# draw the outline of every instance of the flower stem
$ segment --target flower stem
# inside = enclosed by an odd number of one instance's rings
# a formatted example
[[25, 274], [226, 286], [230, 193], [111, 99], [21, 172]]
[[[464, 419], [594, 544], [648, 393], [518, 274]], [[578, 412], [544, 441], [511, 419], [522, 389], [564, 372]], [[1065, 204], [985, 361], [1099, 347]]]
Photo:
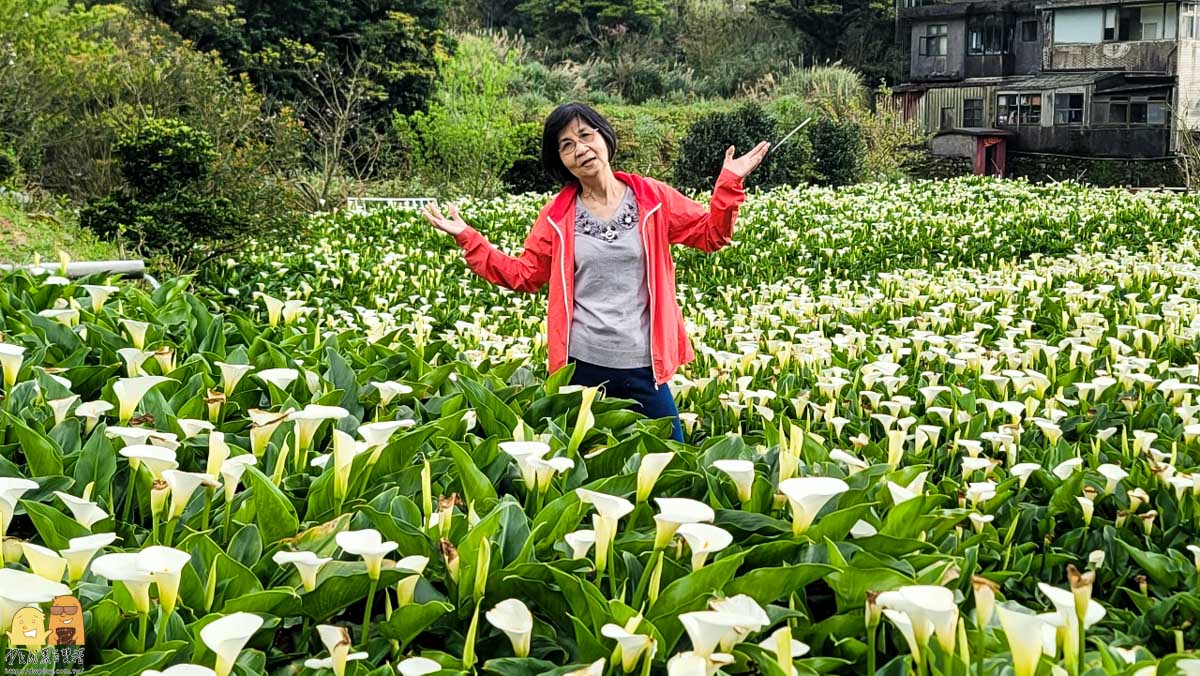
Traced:
[[232, 535], [232, 504], [231, 500], [226, 502], [224, 517], [224, 526], [223, 530], [224, 536], [224, 540], [227, 544], [231, 541]]
[[377, 589], [378, 582], [378, 578], [373, 578], [370, 582], [370, 586], [369, 593], [366, 599], [363, 618], [361, 642], [363, 647], [366, 646], [369, 635], [371, 620], [371, 611], [373, 599]]
[[156, 633], [153, 647], [157, 648], [161, 643], [167, 627], [168, 616], [161, 606], [159, 608], [159, 617], [156, 626]]
[[139, 613], [138, 622], [138, 653], [145, 653], [145, 644], [148, 621], [148, 613]]
[[877, 650], [876, 645], [877, 641], [878, 625], [868, 628], [868, 633], [867, 640], [868, 644], [867, 661], [867, 672], [868, 676], [876, 676], [877, 668]]
[[201, 531], [207, 531], [209, 527], [210, 523], [211, 506], [213, 491], [212, 487], [206, 487], [205, 501], [202, 513]]
[[984, 672], [984, 651], [986, 643], [986, 638], [985, 629], [982, 623], [977, 623], [976, 640], [976, 654], [977, 672], [978, 676], [983, 676]]

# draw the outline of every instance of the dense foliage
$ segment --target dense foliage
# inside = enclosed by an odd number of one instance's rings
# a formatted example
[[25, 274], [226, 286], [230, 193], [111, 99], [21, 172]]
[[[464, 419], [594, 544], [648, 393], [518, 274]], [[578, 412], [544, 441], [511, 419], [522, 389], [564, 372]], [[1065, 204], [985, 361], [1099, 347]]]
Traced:
[[[734, 146], [735, 154], [746, 153], [762, 141], [775, 142], [783, 140], [791, 130], [781, 126], [759, 105], [750, 102], [728, 113], [713, 113], [702, 118], [692, 125], [687, 135], [682, 141], [674, 169], [674, 176], [679, 186], [696, 192], [711, 188], [721, 170], [727, 148]], [[802, 128], [794, 134], [777, 150], [772, 150], [760, 166], [745, 181], [746, 187], [768, 187], [803, 183], [811, 177], [810, 161], [815, 150]]]

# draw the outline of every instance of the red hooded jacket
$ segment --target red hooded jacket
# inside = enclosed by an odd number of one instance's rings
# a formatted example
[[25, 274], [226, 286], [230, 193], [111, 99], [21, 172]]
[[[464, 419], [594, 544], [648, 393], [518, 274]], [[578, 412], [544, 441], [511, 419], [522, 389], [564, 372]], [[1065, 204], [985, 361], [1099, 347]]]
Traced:
[[[695, 359], [676, 297], [674, 264], [670, 252], [670, 244], [683, 244], [711, 253], [730, 243], [739, 205], [745, 200], [742, 179], [726, 169], [718, 177], [708, 209], [658, 180], [616, 171], [615, 177], [632, 188], [642, 220], [640, 231], [646, 254], [648, 289], [651, 318], [650, 339], [655, 386], [668, 382], [679, 366]], [[579, 183], [570, 183], [541, 210], [519, 256], [513, 257], [499, 251], [480, 233], [469, 226], [455, 238], [464, 250], [467, 264], [477, 274], [491, 282], [517, 291], [535, 293], [545, 284], [550, 283], [547, 323], [547, 340], [550, 374], [567, 364], [569, 338], [574, 306], [574, 206]]]

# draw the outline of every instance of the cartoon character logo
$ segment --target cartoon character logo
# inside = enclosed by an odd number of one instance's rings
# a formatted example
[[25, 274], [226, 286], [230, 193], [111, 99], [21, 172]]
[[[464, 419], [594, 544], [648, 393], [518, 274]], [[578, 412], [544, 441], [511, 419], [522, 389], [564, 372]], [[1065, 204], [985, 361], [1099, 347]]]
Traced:
[[74, 596], [56, 596], [50, 609], [48, 633], [48, 641], [49, 645], [70, 646], [84, 646], [84, 637], [83, 614], [81, 604]]
[[42, 611], [36, 607], [25, 607], [18, 610], [14, 616], [11, 629], [8, 635], [9, 645], [14, 646], [37, 647], [46, 645], [45, 617]]

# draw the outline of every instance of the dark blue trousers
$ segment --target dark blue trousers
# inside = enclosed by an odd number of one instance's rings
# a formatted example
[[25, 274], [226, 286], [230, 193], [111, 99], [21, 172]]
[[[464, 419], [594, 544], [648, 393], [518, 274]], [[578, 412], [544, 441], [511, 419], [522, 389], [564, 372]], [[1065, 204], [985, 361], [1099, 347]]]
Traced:
[[606, 396], [633, 400], [638, 403], [631, 409], [654, 419], [669, 417], [673, 418], [673, 439], [683, 443], [683, 434], [676, 404], [668, 385], [664, 384], [656, 389], [651, 367], [624, 369], [604, 367], [570, 357], [568, 361], [575, 364], [575, 370], [570, 384], [592, 387], [604, 384]]

